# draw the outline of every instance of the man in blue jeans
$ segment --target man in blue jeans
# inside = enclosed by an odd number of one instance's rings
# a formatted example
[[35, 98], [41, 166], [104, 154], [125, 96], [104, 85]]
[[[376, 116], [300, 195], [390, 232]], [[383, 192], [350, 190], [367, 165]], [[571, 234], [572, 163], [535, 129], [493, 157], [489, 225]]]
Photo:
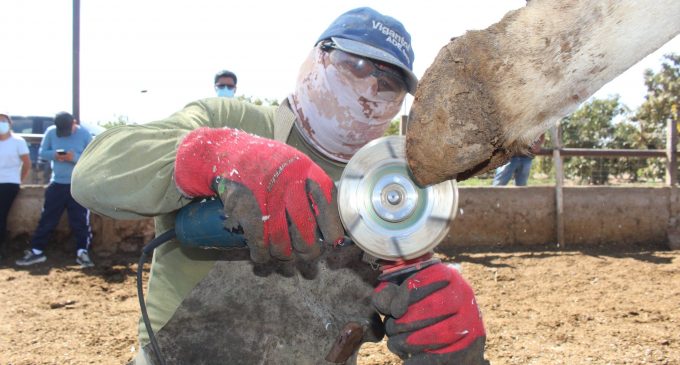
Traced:
[[42, 140], [39, 152], [41, 158], [51, 162], [52, 168], [52, 174], [50, 182], [45, 192], [45, 200], [40, 220], [31, 240], [31, 249], [25, 251], [24, 257], [15, 262], [20, 266], [27, 266], [46, 261], [45, 249], [50, 235], [58, 224], [64, 211], [67, 211], [70, 228], [76, 239], [77, 247], [76, 262], [85, 268], [95, 266], [89, 257], [88, 250], [91, 240], [91, 232], [89, 218], [89, 211], [74, 200], [71, 194], [71, 178], [74, 167], [86, 147], [91, 142], [92, 137], [88, 131], [79, 125], [71, 114], [64, 112], [56, 113], [54, 121], [55, 125], [48, 128]]
[[520, 155], [512, 157], [508, 163], [496, 169], [493, 182], [493, 186], [506, 186], [514, 175], [516, 186], [527, 186], [529, 175], [531, 170], [532, 162], [534, 157], [533, 154], [539, 152], [544, 141], [544, 133], [530, 146], [530, 151], [531, 155]]

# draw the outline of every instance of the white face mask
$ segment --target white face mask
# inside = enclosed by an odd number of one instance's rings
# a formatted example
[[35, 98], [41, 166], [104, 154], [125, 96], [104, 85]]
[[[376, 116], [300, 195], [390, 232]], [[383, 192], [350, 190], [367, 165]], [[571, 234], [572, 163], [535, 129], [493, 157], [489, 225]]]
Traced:
[[361, 79], [352, 77], [340, 72], [330, 63], [327, 53], [316, 46], [301, 67], [298, 78], [295, 93], [288, 98], [297, 117], [296, 124], [306, 141], [327, 157], [340, 162], [347, 162], [357, 150], [372, 140], [382, 136], [392, 120], [399, 111], [404, 98], [394, 101], [383, 101], [376, 98], [377, 80], [371, 77]]
[[10, 127], [9, 122], [5, 121], [0, 121], [0, 134], [5, 134], [9, 132], [10, 131]]

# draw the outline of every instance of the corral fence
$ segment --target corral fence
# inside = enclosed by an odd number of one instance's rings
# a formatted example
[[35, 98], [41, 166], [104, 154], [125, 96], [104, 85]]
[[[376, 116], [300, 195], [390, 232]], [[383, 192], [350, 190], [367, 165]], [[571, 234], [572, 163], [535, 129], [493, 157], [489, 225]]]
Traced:
[[[556, 212], [556, 222], [557, 242], [561, 243], [565, 243], [564, 224], [564, 174], [562, 157], [570, 156], [593, 157], [624, 157], [647, 158], [664, 158], [666, 171], [665, 180], [666, 185], [673, 188], [677, 187], [677, 171], [678, 167], [677, 162], [677, 122], [671, 119], [667, 123], [667, 141], [665, 150], [643, 150], [621, 149], [593, 149], [571, 148], [563, 148], [559, 124], [555, 127], [551, 128], [550, 132], [553, 142], [553, 150], [543, 150], [538, 154], [543, 155], [552, 155], [556, 174], [555, 192]], [[670, 189], [674, 193], [676, 189]]]
[[[552, 236], [551, 242], [555, 242], [558, 247], [564, 247], [569, 243], [582, 243], [582, 235], [587, 234], [590, 228], [574, 229], [574, 225], [587, 225], [598, 220], [599, 232], [590, 232], [594, 235], [610, 235], [620, 241], [630, 237], [633, 230], [649, 231], [630, 242], [637, 243], [651, 236], [653, 241], [658, 241], [662, 237], [671, 248], [680, 249], [680, 198], [677, 187], [678, 183], [677, 145], [678, 139], [676, 120], [668, 120], [667, 125], [667, 141], [665, 150], [563, 148], [561, 136], [561, 129], [559, 124], [550, 129], [552, 148], [543, 148], [535, 155], [551, 157], [555, 173], [554, 196], [554, 211], [542, 211], [546, 215], [537, 214], [528, 219], [525, 214], [519, 214], [519, 220], [537, 219], [545, 223], [546, 216], [550, 218], [554, 217], [554, 224], [550, 232], [537, 233], [538, 238], [524, 237], [525, 241], [537, 241]], [[565, 187], [563, 160], [569, 157], [621, 158], [635, 158], [639, 159], [662, 158], [665, 163], [665, 180], [661, 188], [642, 188], [638, 187], [612, 188], [594, 186], [583, 188]], [[509, 193], [521, 197], [528, 202], [537, 199], [536, 205], [544, 204], [535, 196], [542, 195], [545, 199], [546, 187], [522, 187]], [[479, 227], [478, 231], [487, 234], [491, 227], [498, 227], [494, 230], [513, 230], [507, 218], [505, 226], [496, 224], [498, 220], [504, 220], [503, 214], [497, 214], [495, 219], [484, 220], [485, 228]], [[489, 187], [482, 193], [472, 189], [468, 191], [477, 199], [487, 199], [486, 204], [498, 204], [499, 199], [496, 191]], [[565, 219], [565, 189], [568, 189], [569, 205], [570, 209], [580, 209], [580, 213], [573, 213]], [[517, 239], [495, 235], [486, 239], [480, 239], [485, 245], [495, 241], [512, 241]], [[600, 216], [607, 213], [607, 208], [596, 207], [592, 210], [594, 204], [610, 205], [610, 209], [619, 211], [612, 213], [613, 218], [608, 221]], [[627, 233], [617, 233], [608, 226], [621, 228], [625, 221], [636, 227], [630, 227]], [[403, 115], [400, 121], [400, 132], [404, 135], [409, 116]], [[517, 236], [527, 232], [527, 228], [522, 228], [508, 234]], [[513, 205], [512, 199], [504, 199], [516, 210], [521, 211], [521, 203]], [[570, 225], [572, 233], [565, 235], [565, 220]], [[464, 233], [454, 224], [453, 231], [464, 236]], [[609, 239], [598, 239], [596, 243], [610, 243]], [[637, 205], [634, 209], [626, 209], [625, 204]], [[475, 240], [477, 236], [465, 236], [466, 240]], [[527, 193], [521, 189], [533, 189], [533, 193]], [[622, 218], [626, 213], [633, 217]], [[534, 225], [532, 230], [542, 230]], [[488, 199], [489, 194], [497, 198]], [[665, 209], [654, 209], [663, 205]], [[466, 228], [471, 227], [465, 222]]]

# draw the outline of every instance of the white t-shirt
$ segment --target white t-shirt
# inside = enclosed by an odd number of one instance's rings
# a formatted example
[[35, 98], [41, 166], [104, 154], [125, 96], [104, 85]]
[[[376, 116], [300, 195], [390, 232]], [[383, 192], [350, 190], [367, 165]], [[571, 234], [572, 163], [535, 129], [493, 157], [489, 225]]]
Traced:
[[21, 184], [21, 167], [23, 163], [20, 157], [22, 155], [29, 155], [29, 150], [26, 141], [21, 137], [11, 134], [9, 138], [5, 140], [0, 140], [0, 183], [10, 183]]

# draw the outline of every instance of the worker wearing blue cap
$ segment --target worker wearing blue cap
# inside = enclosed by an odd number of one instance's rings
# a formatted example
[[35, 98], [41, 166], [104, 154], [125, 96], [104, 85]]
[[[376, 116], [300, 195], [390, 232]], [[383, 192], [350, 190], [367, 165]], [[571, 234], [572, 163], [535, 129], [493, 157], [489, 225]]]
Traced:
[[[327, 353], [333, 362], [356, 363], [357, 345], [365, 341], [378, 341], [387, 333], [389, 348], [410, 364], [484, 364], [485, 332], [472, 290], [453, 267], [438, 263], [415, 273], [399, 285], [380, 281], [369, 263], [375, 260], [353, 245], [342, 245], [344, 230], [338, 216], [335, 185], [346, 163], [360, 147], [383, 135], [400, 109], [406, 93], [414, 93], [418, 81], [412, 71], [414, 56], [410, 35], [399, 21], [366, 7], [350, 10], [334, 20], [317, 41], [301, 67], [294, 91], [278, 108], [257, 106], [228, 98], [214, 98], [195, 101], [165, 120], [116, 128], [102, 133], [84, 154], [74, 173], [74, 194], [81, 203], [98, 213], [121, 219], [155, 217], [157, 235], [173, 228], [176, 211], [192, 201], [215, 197], [224, 204], [224, 229], [243, 231], [248, 249], [222, 252], [184, 248], [174, 239], [154, 251], [146, 302], [150, 323], [156, 335], [160, 357], [150, 345], [146, 328], [140, 324], [140, 341], [144, 347], [135, 360], [138, 364], [162, 362], [164, 358], [173, 363], [278, 364], [325, 364]], [[357, 342], [343, 340], [347, 324], [359, 335]], [[335, 339], [340, 347], [350, 345], [339, 352], [347, 359], [329, 355]]]

